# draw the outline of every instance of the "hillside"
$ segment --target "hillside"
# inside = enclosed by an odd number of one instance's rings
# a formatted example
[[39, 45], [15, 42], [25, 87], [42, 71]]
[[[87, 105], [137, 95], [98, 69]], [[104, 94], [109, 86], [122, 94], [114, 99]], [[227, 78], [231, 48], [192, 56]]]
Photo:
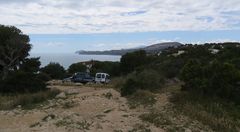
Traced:
[[181, 43], [177, 42], [168, 42], [164, 43], [160, 43], [144, 47], [140, 48], [124, 49], [118, 50], [114, 50], [98, 51], [85, 51], [83, 50], [75, 52], [78, 54], [95, 55], [123, 55], [127, 53], [132, 52], [139, 50], [144, 50], [148, 53], [150, 54], [155, 53], [157, 53], [167, 48], [172, 47], [177, 47], [182, 45]]

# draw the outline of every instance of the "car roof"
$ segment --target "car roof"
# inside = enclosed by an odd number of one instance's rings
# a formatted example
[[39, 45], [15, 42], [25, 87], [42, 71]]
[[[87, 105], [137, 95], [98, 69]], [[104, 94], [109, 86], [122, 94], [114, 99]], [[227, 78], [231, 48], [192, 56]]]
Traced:
[[109, 75], [110, 74], [104, 73], [96, 73], [96, 75], [99, 74]]

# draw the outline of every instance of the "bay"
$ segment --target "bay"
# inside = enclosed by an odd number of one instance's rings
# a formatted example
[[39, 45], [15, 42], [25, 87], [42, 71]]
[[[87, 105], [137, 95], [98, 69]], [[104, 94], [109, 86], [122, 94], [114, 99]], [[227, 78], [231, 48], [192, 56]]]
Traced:
[[30, 53], [30, 57], [40, 57], [41, 65], [42, 68], [51, 62], [56, 62], [60, 64], [66, 69], [72, 64], [74, 63], [88, 61], [92, 60], [103, 61], [111, 61], [116, 62], [120, 61], [121, 56], [109, 55], [83, 55], [67, 53]]

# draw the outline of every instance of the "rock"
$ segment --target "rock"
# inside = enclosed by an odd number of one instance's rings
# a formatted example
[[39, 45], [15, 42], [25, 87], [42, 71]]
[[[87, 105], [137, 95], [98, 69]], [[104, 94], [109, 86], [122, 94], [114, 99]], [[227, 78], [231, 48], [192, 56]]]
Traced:
[[100, 123], [96, 123], [95, 126], [96, 129], [103, 129], [103, 128]]
[[108, 113], [112, 111], [112, 109], [107, 109], [103, 111], [104, 113]]
[[61, 85], [62, 84], [62, 80], [50, 80], [52, 81], [48, 81], [47, 84], [48, 85], [52, 86], [55, 85]]
[[21, 108], [23, 106], [19, 105], [18, 104], [17, 108]]
[[87, 85], [94, 85], [96, 83], [92, 82], [88, 82], [88, 83], [85, 84]]
[[193, 132], [191, 130], [187, 128], [186, 130], [185, 128], [185, 132]]
[[67, 95], [78, 94], [79, 92], [79, 90], [75, 89], [69, 89], [71, 90], [67, 90], [66, 93]]
[[48, 121], [54, 119], [55, 119], [56, 116], [52, 114], [50, 114], [46, 116], [41, 120], [44, 121]]
[[75, 83], [75, 86], [83, 86], [83, 84], [81, 83]]
[[67, 98], [65, 93], [63, 92], [62, 92], [55, 97], [55, 98], [60, 99], [66, 99]]

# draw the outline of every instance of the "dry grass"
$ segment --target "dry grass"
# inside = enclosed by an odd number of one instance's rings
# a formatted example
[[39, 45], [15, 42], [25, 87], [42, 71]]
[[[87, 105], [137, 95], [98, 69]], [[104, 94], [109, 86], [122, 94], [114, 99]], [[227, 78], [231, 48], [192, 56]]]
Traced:
[[144, 90], [138, 90], [137, 92], [132, 95], [131, 95], [127, 97], [129, 106], [131, 107], [129, 108], [135, 108], [141, 105], [145, 107], [149, 107], [153, 106], [156, 102], [156, 98], [155, 100], [156, 97], [152, 92]]
[[173, 123], [167, 118], [169, 117], [167, 117], [163, 114], [159, 112], [153, 111], [147, 114], [144, 114], [139, 116], [141, 120], [142, 119], [144, 121], [146, 121], [154, 124], [155, 126], [160, 127], [171, 125]]
[[126, 81], [126, 77], [116, 77], [112, 79], [110, 84], [118, 91], [120, 91], [120, 90], [125, 82]]
[[240, 131], [240, 107], [225, 101], [211, 97], [200, 97], [197, 95], [193, 95], [189, 93], [181, 92], [182, 93], [177, 93], [171, 98], [171, 102], [174, 103], [176, 110], [179, 114], [183, 114], [188, 116], [192, 119], [193, 119], [197, 120], [213, 129], [214, 131], [223, 132], [229, 131], [233, 132], [237, 132]]
[[60, 91], [56, 89], [50, 89], [52, 90], [48, 90], [35, 93], [18, 94], [16, 95], [1, 95], [0, 98], [0, 110], [6, 110], [13, 109], [20, 105], [21, 105], [22, 108], [27, 109], [33, 108], [36, 104], [46, 101], [47, 99], [51, 99], [55, 97]]

